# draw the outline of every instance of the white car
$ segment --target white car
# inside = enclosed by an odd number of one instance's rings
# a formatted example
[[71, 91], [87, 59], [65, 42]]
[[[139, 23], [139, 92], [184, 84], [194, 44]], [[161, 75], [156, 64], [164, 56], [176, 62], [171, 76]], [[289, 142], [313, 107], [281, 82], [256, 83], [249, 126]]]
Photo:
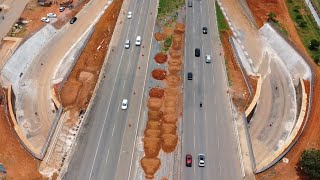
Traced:
[[141, 44], [142, 39], [141, 36], [137, 36], [135, 44], [136, 46], [140, 46]]
[[122, 111], [123, 110], [126, 110], [128, 106], [128, 100], [127, 99], [123, 99], [121, 106]]
[[130, 48], [130, 40], [126, 40], [125, 43], [125, 48], [128, 49]]
[[60, 7], [59, 10], [59, 12], [63, 12], [65, 9], [65, 7]]
[[47, 17], [52, 18], [56, 18], [57, 16], [57, 15], [53, 13], [49, 13], [48, 12]]
[[127, 18], [130, 19], [132, 18], [132, 12], [130, 10], [127, 15]]
[[203, 154], [199, 154], [198, 157], [198, 162], [199, 160], [198, 166], [201, 167], [205, 167], [205, 155]]
[[207, 62], [205, 63], [211, 63], [211, 56], [209, 55], [204, 56], [206, 57], [205, 61]]
[[50, 21], [48, 18], [44, 17], [42, 17], [41, 20], [43, 22], [49, 23]]

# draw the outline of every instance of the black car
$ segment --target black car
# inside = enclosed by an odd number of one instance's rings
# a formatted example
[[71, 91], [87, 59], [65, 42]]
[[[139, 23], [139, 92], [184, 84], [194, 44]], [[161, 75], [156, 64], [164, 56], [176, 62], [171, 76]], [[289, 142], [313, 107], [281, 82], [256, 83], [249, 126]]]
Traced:
[[189, 1], [188, 3], [188, 7], [192, 7], [192, 1]]
[[207, 34], [207, 27], [203, 27], [203, 34]]
[[196, 57], [200, 57], [200, 50], [201, 49], [197, 48], [195, 50], [195, 55]]
[[77, 19], [77, 17], [73, 17], [70, 21], [70, 24], [74, 24]]
[[193, 75], [192, 72], [188, 72], [187, 76], [188, 80], [192, 80], [193, 79]]

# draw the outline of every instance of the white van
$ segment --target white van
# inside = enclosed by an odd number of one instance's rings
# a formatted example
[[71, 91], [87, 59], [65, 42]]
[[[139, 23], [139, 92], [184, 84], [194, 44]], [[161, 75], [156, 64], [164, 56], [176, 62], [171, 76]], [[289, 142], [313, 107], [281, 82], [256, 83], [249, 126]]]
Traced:
[[136, 46], [140, 46], [141, 44], [142, 39], [141, 36], [137, 36], [135, 44]]

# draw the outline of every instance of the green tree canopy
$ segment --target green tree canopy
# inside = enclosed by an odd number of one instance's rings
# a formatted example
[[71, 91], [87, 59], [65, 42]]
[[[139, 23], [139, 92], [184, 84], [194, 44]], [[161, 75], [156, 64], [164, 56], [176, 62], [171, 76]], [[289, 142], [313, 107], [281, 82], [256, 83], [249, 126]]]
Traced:
[[303, 171], [311, 177], [314, 178], [320, 178], [320, 150], [314, 149], [307, 149], [309, 150], [304, 150], [300, 158], [300, 166]]

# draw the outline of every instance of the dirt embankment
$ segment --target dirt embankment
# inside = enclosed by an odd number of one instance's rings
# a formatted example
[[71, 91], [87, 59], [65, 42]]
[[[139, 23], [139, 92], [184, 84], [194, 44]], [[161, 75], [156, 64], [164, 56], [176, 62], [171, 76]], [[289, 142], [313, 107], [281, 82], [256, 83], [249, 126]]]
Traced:
[[[174, 30], [166, 28], [161, 32], [155, 34], [155, 39], [161, 42], [164, 38], [172, 35], [173, 41], [169, 53], [168, 71], [161, 69], [156, 69], [152, 71], [152, 77], [156, 80], [162, 80], [165, 85], [165, 89], [157, 88], [152, 88], [149, 92], [149, 98], [147, 104], [148, 110], [148, 118], [146, 128], [144, 132], [144, 148], [145, 156], [141, 160], [141, 165], [146, 175], [144, 176], [148, 179], [153, 179], [156, 172], [160, 168], [161, 162], [158, 157], [161, 149], [166, 153], [170, 153], [174, 151], [178, 143], [177, 127], [177, 123], [179, 111], [181, 94], [181, 76], [180, 72], [182, 67], [182, 52], [181, 48], [183, 44], [184, 28], [184, 24], [177, 23]], [[158, 53], [154, 59], [158, 63], [165, 63], [168, 58], [168, 54]]]
[[[231, 94], [232, 100], [238, 111], [243, 112], [245, 109], [250, 97], [250, 95], [243, 76], [240, 68], [238, 65], [237, 60], [235, 57], [232, 46], [231, 45], [229, 39], [232, 35], [231, 31], [230, 30], [228, 31], [223, 31], [221, 34], [221, 39], [224, 52], [226, 61], [226, 65], [228, 70], [228, 76], [230, 80], [230, 89], [229, 93]], [[253, 78], [252, 81], [254, 81]]]
[[[273, 179], [277, 180], [290, 179], [307, 179], [305, 175], [299, 170], [298, 166], [298, 162], [300, 157], [303, 150], [311, 148], [315, 148], [320, 149], [320, 135], [319, 131], [320, 123], [318, 116], [320, 113], [320, 109], [316, 107], [320, 106], [320, 97], [316, 95], [320, 93], [320, 82], [319, 78], [320, 74], [320, 70], [318, 66], [315, 65], [311, 57], [310, 57], [302, 43], [294, 26], [294, 23], [290, 17], [288, 11], [287, 7], [284, 0], [262, 0], [258, 1], [252, 0], [247, 0], [248, 4], [256, 19], [257, 23], [261, 26], [267, 19], [266, 13], [273, 12], [277, 15], [277, 20], [281, 23], [288, 32], [288, 36], [294, 43], [299, 50], [307, 57], [307, 61], [313, 65], [314, 69], [314, 84], [312, 106], [311, 113], [306, 127], [301, 137], [297, 143], [292, 149], [285, 157], [289, 159], [289, 163], [285, 163], [281, 161], [266, 171], [257, 175], [256, 178], [259, 180], [264, 180]], [[309, 89], [310, 82], [304, 81], [307, 93], [309, 98]]]
[[60, 100], [64, 108], [65, 107], [70, 108], [72, 107], [78, 110], [85, 110], [90, 100], [98, 78], [102, 65], [104, 61], [117, 19], [122, 5], [123, 0], [116, 0], [117, 2], [112, 3], [103, 15], [99, 21], [96, 25], [93, 34], [88, 43], [81, 54], [76, 64], [62, 90], [60, 94]]
[[4, 102], [3, 101], [4, 95], [2, 89], [0, 89], [0, 128], [1, 136], [0, 140], [1, 148], [0, 157], [0, 161], [6, 169], [7, 173], [7, 178], [5, 179], [24, 180], [28, 179], [39, 180], [44, 179], [38, 171], [38, 169], [40, 162], [39, 160], [33, 158], [20, 144], [16, 136], [13, 131], [9, 125], [8, 120], [6, 119]]

